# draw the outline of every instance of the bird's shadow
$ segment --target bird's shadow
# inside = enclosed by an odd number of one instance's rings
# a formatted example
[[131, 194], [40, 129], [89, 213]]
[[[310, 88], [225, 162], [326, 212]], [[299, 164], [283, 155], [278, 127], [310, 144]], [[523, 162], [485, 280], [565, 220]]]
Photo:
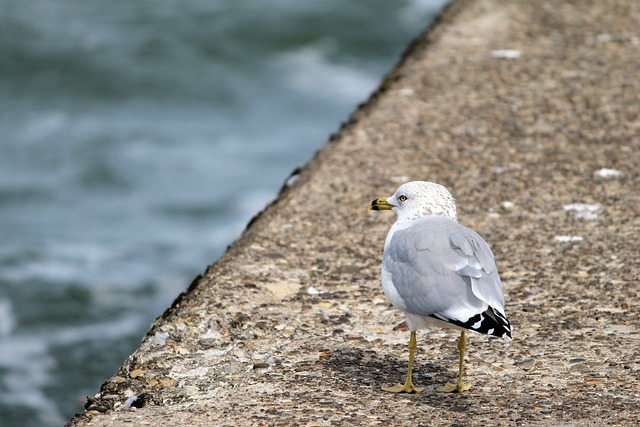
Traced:
[[326, 356], [320, 359], [320, 365], [329, 372], [334, 386], [345, 390], [364, 389], [369, 389], [371, 393], [388, 395], [390, 399], [396, 396], [408, 397], [417, 402], [422, 402], [456, 412], [461, 412], [466, 410], [469, 393], [438, 393], [434, 390], [443, 386], [445, 381], [453, 384], [457, 379], [457, 373], [453, 366], [456, 362], [452, 360], [452, 367], [443, 367], [431, 362], [415, 360], [413, 370], [413, 384], [419, 387], [424, 387], [424, 391], [417, 394], [395, 394], [382, 391], [380, 387], [398, 384], [403, 384], [406, 378], [408, 359], [400, 359], [353, 345], [348, 347], [342, 346], [325, 352]]

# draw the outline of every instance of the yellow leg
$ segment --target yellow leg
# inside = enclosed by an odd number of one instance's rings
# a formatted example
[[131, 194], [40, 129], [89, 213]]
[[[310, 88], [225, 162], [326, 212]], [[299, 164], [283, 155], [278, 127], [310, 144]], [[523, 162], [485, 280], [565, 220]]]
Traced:
[[444, 387], [436, 390], [438, 392], [444, 393], [457, 392], [461, 392], [468, 391], [472, 386], [468, 384], [464, 384], [462, 380], [463, 373], [464, 357], [466, 346], [466, 332], [462, 331], [460, 338], [458, 342], [458, 347], [460, 355], [459, 364], [458, 376], [458, 380], [457, 384], [448, 384]]
[[416, 341], [416, 331], [411, 331], [410, 339], [408, 344], [409, 352], [409, 361], [406, 381], [404, 385], [388, 386], [380, 388], [384, 391], [396, 393], [404, 392], [409, 393], [417, 393], [422, 392], [425, 388], [415, 387], [412, 382], [412, 370], [415, 352], [417, 346]]

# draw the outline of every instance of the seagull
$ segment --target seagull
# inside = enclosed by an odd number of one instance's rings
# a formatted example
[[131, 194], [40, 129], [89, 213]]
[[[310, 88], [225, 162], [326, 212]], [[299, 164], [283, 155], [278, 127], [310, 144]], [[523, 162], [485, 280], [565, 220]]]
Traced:
[[408, 371], [405, 385], [382, 387], [383, 391], [413, 393], [422, 392], [424, 388], [413, 386], [412, 371], [416, 346], [416, 330], [432, 326], [461, 330], [461, 335], [458, 341], [459, 357], [457, 384], [448, 384], [436, 392], [464, 392], [472, 387], [462, 381], [467, 330], [511, 340], [511, 325], [505, 314], [503, 289], [498, 273], [494, 255], [486, 241], [476, 232], [458, 223], [454, 198], [445, 187], [437, 183], [422, 181], [413, 181], [401, 185], [391, 197], [378, 197], [370, 203], [369, 210], [391, 210], [397, 214], [397, 220], [391, 228], [385, 241], [381, 275], [383, 290], [389, 301], [406, 315], [406, 322], [410, 330]]

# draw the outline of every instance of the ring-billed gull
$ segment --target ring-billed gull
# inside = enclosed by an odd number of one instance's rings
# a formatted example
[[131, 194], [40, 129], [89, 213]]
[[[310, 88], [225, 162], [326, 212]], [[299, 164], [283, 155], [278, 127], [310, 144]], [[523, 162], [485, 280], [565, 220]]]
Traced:
[[462, 382], [462, 377], [467, 330], [505, 338], [511, 339], [511, 327], [504, 310], [504, 296], [493, 253], [487, 243], [478, 233], [458, 223], [454, 198], [445, 187], [431, 182], [415, 181], [402, 184], [390, 198], [381, 197], [373, 200], [369, 206], [369, 210], [393, 210], [397, 215], [397, 221], [391, 228], [385, 241], [381, 276], [384, 292], [391, 303], [405, 313], [407, 324], [410, 330], [408, 371], [405, 384], [381, 388], [390, 392], [421, 392], [423, 388], [415, 387], [412, 382], [412, 369], [416, 345], [416, 330], [432, 325], [462, 330], [458, 345], [460, 354], [457, 384], [448, 384], [437, 392], [466, 392], [471, 386]]

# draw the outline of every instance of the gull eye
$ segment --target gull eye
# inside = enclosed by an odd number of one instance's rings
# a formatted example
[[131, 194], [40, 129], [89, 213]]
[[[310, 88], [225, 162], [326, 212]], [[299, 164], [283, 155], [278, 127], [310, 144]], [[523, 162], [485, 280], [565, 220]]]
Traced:
[[408, 199], [406, 195], [403, 194], [399, 196], [398, 199], [400, 202], [404, 202]]

